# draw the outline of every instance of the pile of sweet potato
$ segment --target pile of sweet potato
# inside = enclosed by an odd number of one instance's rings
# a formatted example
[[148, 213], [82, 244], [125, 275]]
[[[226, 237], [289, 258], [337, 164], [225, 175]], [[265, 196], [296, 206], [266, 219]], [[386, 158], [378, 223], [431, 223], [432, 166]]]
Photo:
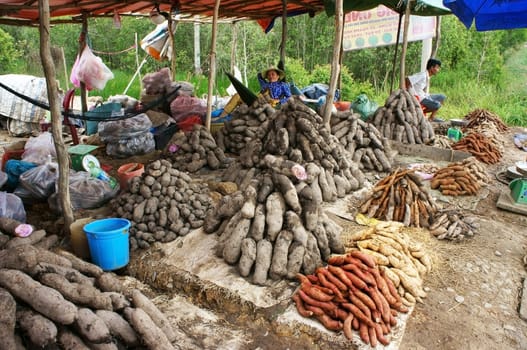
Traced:
[[327, 329], [337, 331], [341, 330], [348, 339], [353, 340], [353, 330], [358, 331], [361, 339], [373, 347], [377, 346], [378, 342], [384, 345], [388, 345], [391, 328], [397, 325], [396, 315], [399, 311], [405, 313], [409, 310], [404, 306], [398, 293], [392, 281], [379, 269], [371, 256], [358, 251], [352, 251], [345, 255], [337, 255], [330, 258], [327, 266], [317, 268], [314, 274], [307, 275], [297, 274], [297, 278], [301, 284], [292, 297], [300, 314], [305, 317], [313, 317], [320, 321]]
[[129, 219], [132, 223], [130, 230], [130, 246], [132, 250], [139, 248], [147, 248], [156, 241], [169, 242], [180, 236], [188, 234], [191, 230], [202, 226], [207, 210], [212, 207], [212, 201], [209, 195], [209, 190], [206, 184], [192, 179], [189, 174], [174, 167], [170, 161], [164, 159], [154, 161], [146, 166], [145, 171], [140, 177], [135, 177], [130, 180], [129, 188], [126, 192], [122, 192], [109, 203], [119, 217]]
[[184, 336], [182, 332], [173, 328], [164, 314], [139, 289], [127, 289], [121, 280], [115, 274], [103, 271], [97, 266], [86, 262], [63, 250], [50, 251], [37, 245], [46, 246], [48, 241], [43, 239], [34, 245], [28, 242], [23, 242], [12, 248], [0, 250], [0, 306], [3, 310], [0, 314], [0, 336], [2, 340], [2, 348], [11, 349], [23, 348], [98, 349], [120, 349], [124, 348], [151, 349], [175, 349], [173, 344]]
[[420, 104], [415, 97], [409, 94], [407, 90], [402, 89], [398, 89], [390, 95], [383, 106], [377, 109], [376, 113], [367, 121], [374, 125], [381, 133], [385, 138], [407, 144], [428, 144], [434, 139], [435, 133], [432, 125], [423, 114]]

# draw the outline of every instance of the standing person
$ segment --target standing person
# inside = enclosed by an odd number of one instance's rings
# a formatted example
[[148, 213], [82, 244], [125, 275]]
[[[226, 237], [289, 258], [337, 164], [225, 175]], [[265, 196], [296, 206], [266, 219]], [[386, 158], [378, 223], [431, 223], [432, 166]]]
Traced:
[[286, 102], [291, 96], [291, 92], [289, 84], [287, 82], [283, 81], [285, 77], [285, 73], [277, 67], [272, 67], [258, 73], [257, 77], [259, 82], [262, 94], [270, 97], [273, 107]]
[[406, 78], [406, 87], [408, 91], [418, 99], [421, 105], [425, 107], [425, 112], [431, 112], [429, 119], [432, 121], [436, 121], [436, 115], [446, 98], [446, 96], [442, 94], [429, 94], [430, 78], [439, 73], [441, 66], [441, 61], [437, 59], [432, 58], [427, 61], [426, 70], [422, 72], [417, 73]]

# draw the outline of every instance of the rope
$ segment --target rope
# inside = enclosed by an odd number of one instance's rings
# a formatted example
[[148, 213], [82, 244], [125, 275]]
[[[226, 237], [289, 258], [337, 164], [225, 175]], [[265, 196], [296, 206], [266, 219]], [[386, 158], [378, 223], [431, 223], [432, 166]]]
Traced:
[[115, 55], [127, 52], [135, 49], [136, 47], [136, 45], [135, 44], [130, 47], [120, 51], [112, 52], [96, 51], [98, 50], [91, 49], [91, 51], [97, 54], [102, 55], [100, 54], [109, 55]]
[[[181, 86], [179, 85], [172, 91], [167, 94], [160, 97], [149, 103], [144, 105], [139, 109], [131, 111], [127, 110], [123, 113], [101, 112], [99, 116], [91, 110], [89, 116], [81, 113], [76, 113], [72, 111], [62, 111], [62, 115], [66, 117], [90, 121], [110, 121], [128, 119], [143, 113], [163, 103], [170, 102], [177, 94]], [[0, 86], [20, 98], [32, 104], [49, 111], [50, 109], [49, 105], [43, 103], [19, 92], [7, 86], [0, 82]]]

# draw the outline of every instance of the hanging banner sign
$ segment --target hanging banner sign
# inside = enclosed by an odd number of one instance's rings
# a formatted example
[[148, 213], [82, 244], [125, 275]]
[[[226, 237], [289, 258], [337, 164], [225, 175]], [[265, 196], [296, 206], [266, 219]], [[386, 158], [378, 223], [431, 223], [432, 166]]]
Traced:
[[[345, 14], [344, 23], [343, 50], [347, 51], [395, 44], [398, 30], [399, 20], [399, 14], [387, 7], [380, 5], [377, 8], [365, 11], [353, 11]], [[436, 16], [417, 16], [411, 15], [408, 32], [408, 41], [416, 41], [431, 38], [435, 36]], [[404, 15], [401, 21], [400, 43], [402, 42], [404, 23]]]

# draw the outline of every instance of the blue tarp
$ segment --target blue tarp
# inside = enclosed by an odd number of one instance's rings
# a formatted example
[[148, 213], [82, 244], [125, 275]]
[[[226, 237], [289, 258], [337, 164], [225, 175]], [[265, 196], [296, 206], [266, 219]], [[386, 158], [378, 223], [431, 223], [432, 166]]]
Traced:
[[481, 31], [508, 29], [527, 28], [527, 0], [443, 0], [443, 4], [452, 11], [452, 12], [467, 28], [471, 27], [474, 21], [476, 30]]

